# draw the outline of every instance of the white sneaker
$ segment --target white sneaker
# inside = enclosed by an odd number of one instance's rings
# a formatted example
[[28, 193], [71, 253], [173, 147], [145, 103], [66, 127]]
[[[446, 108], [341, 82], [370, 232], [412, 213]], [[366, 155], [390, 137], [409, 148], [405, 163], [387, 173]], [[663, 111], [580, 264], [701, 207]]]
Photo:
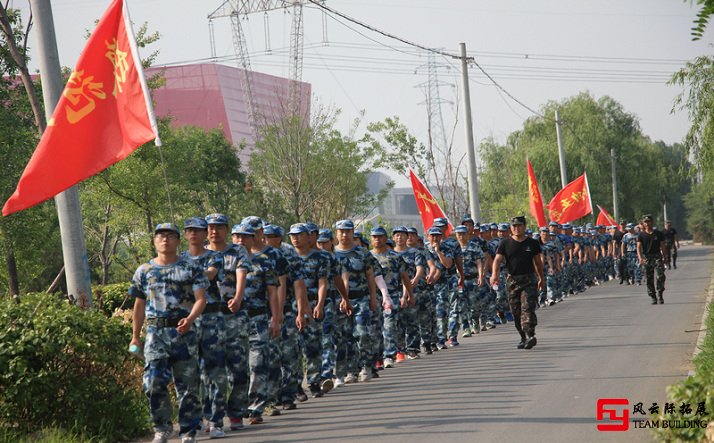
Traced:
[[154, 437], [152, 441], [152, 443], [167, 443], [168, 439], [171, 435], [172, 431], [164, 431], [162, 432], [155, 432]]
[[221, 438], [225, 437], [225, 434], [222, 428], [213, 426], [211, 426], [210, 429], [209, 434], [209, 438], [213, 439], [216, 438]]
[[181, 441], [183, 443], [196, 443], [196, 437], [194, 436], [184, 436]]
[[337, 387], [344, 386], [345, 384], [345, 379], [342, 377], [337, 377], [334, 382], [334, 385], [335, 389]]
[[348, 373], [346, 377], [344, 379], [344, 383], [347, 384], [354, 383], [357, 381], [357, 377], [353, 374], [352, 373]]
[[359, 380], [360, 382], [364, 382], [369, 381], [372, 377], [372, 373], [370, 369], [368, 368], [364, 368], [360, 371], [359, 376]]
[[385, 368], [393, 368], [395, 363], [393, 359], [388, 357], [386, 358], [384, 358], [383, 363]]

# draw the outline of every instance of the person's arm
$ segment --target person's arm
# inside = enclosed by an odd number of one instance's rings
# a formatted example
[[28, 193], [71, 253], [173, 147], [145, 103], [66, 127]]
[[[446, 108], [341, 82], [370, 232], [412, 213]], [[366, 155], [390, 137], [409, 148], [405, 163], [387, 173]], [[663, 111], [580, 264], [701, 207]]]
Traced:
[[544, 266], [542, 258], [543, 256], [541, 252], [533, 257], [533, 261], [538, 278], [538, 288], [541, 292], [546, 289], [546, 283], [544, 275]]
[[194, 295], [195, 301], [193, 305], [192, 309], [190, 313], [187, 317], [180, 319], [176, 328], [179, 333], [182, 334], [190, 331], [191, 326], [195, 320], [195, 319], [199, 317], [204, 310], [206, 305], [205, 288], [196, 288], [194, 291]]
[[370, 305], [370, 309], [373, 313], [377, 309], [376, 294], [376, 286], [374, 272], [371, 267], [367, 269], [367, 279], [369, 291], [369, 295], [370, 299], [369, 301]]
[[324, 307], [327, 295], [328, 283], [327, 278], [320, 278], [318, 281], [318, 300], [315, 307], [313, 311], [313, 318], [317, 320], [323, 318], [324, 314]]
[[297, 305], [297, 311], [296, 325], [299, 331], [302, 331], [310, 319], [310, 308], [307, 296], [307, 289], [304, 280], [298, 279], [293, 283], [293, 287]]
[[459, 286], [463, 286], [463, 284], [465, 279], [464, 275], [463, 260], [463, 256], [459, 256], [455, 259], [457, 271], [459, 278], [458, 282]]
[[279, 285], [277, 289], [277, 303], [280, 308], [279, 311], [279, 317], [280, 323], [282, 323], [284, 314], [283, 310], [287, 299], [287, 273], [282, 275], [278, 276]]
[[267, 285], [266, 287], [268, 294], [268, 301], [271, 312], [270, 333], [271, 338], [276, 338], [280, 333], [282, 322], [282, 307], [279, 303], [278, 288], [273, 285]]
[[247, 275], [247, 269], [240, 268], [236, 270], [236, 289], [234, 297], [229, 300], [227, 304], [230, 310], [235, 313], [240, 309], [244, 295]]
[[637, 253], [638, 259], [641, 264], [644, 264], [645, 262], [643, 258], [642, 251], [642, 247], [641, 243], [638, 238], [636, 246], [637, 248]]
[[134, 305], [132, 319], [133, 319], [132, 330], [132, 339], [129, 345], [136, 345], [143, 349], [143, 346], [140, 335], [143, 325], [145, 319], [145, 315], [146, 299], [136, 297]]
[[491, 286], [498, 285], [499, 281], [499, 276], [501, 264], [504, 258], [503, 254], [497, 253], [495, 258], [493, 261], [491, 277], [490, 282]]
[[417, 286], [420, 280], [424, 277], [425, 273], [425, 271], [424, 266], [420, 265], [416, 266], [417, 271], [415, 275], [411, 280], [410, 283], [412, 287], [413, 288]]
[[413, 298], [412, 287], [411, 282], [407, 273], [403, 271], [404, 272], [400, 272], [401, 279], [403, 286], [403, 297], [401, 301], [401, 306], [405, 307], [413, 304]]
[[340, 310], [349, 316], [352, 314], [352, 306], [349, 301], [348, 288], [349, 274], [346, 270], [341, 276], [337, 274], [333, 279], [336, 288], [341, 297]]
[[203, 273], [205, 274], [209, 281], [213, 281], [217, 275], [219, 271], [216, 267], [211, 266], [207, 268], [207, 270]]

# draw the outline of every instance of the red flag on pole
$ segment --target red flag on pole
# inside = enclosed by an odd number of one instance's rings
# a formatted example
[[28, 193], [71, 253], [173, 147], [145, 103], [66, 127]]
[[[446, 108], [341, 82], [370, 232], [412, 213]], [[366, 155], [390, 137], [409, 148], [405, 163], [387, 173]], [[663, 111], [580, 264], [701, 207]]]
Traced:
[[600, 211], [596, 223], [598, 225], [613, 226], [617, 226], [618, 230], [620, 228], [618, 224], [610, 214], [603, 208], [599, 205], [596, 205]]
[[542, 197], [538, 187], [535, 175], [530, 160], [527, 159], [528, 179], [529, 198], [530, 210], [531, 215], [535, 218], [539, 227], [543, 227], [547, 225], [547, 221], [545, 215], [543, 207]]
[[[435, 218], [445, 218], [444, 212], [427, 188], [410, 167], [410, 177], [416, 202], [422, 221], [423, 227], [425, 232], [432, 226]], [[448, 238], [453, 228], [450, 222], [444, 236]]]
[[586, 174], [585, 173], [571, 182], [558, 192], [547, 206], [549, 210], [549, 216], [551, 221], [556, 221], [559, 223], [567, 223], [580, 218], [588, 214], [592, 213], [592, 206]]
[[126, 157], [139, 146], [154, 139], [160, 145], [156, 123], [126, 7], [123, 0], [114, 0], [99, 22], [82, 53], [35, 151], [24, 171], [14, 193], [5, 204], [1, 213], [5, 216], [33, 206], [50, 198]]

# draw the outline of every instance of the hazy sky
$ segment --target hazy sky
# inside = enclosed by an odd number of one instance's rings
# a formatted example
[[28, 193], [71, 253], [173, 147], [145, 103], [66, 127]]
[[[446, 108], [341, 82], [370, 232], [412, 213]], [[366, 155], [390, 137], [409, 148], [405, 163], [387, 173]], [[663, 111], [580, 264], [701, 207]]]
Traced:
[[[686, 113], [671, 114], [672, 101], [680, 89], [664, 84], [671, 74], [693, 57], [713, 53], [714, 31], [708, 30], [701, 42], [692, 42], [689, 33], [696, 10], [683, 0], [558, 0], [438, 0], [327, 0], [327, 5], [356, 19], [416, 43], [457, 54], [459, 42], [465, 42], [470, 55], [511, 95], [537, 111], [548, 100], [561, 100], [587, 90], [597, 98], [607, 94], [638, 116], [643, 132], [653, 139], [671, 143], [681, 141], [690, 125]], [[364, 110], [364, 123], [397, 115], [424, 144], [427, 134], [424, 90], [419, 85], [427, 81], [427, 53], [319, 11], [314, 5], [304, 9], [304, 55], [303, 80], [311, 83], [315, 99], [343, 110], [339, 125], [344, 129]], [[217, 8], [223, 0], [128, 0], [134, 24], [146, 22], [163, 37], [154, 47], [161, 51], [156, 65], [207, 62], [211, 55], [207, 15]], [[497, 90], [473, 65], [470, 70], [472, 108], [476, 143], [489, 136], [503, 142], [509, 133], [519, 128], [532, 113]], [[288, 76], [288, 54], [291, 13], [281, 10], [249, 15], [244, 21], [253, 70], [284, 76]], [[110, 0], [52, 0], [61, 64], [73, 67], [84, 44], [84, 34], [107, 7]], [[446, 134], [451, 135], [457, 112], [457, 87], [460, 80], [459, 61], [436, 56]], [[229, 18], [214, 21], [217, 56], [226, 64], [236, 65]], [[458, 124], [454, 137], [456, 146], [463, 150], [464, 132]], [[13, 5], [28, 11], [27, 0], [12, 0]]]

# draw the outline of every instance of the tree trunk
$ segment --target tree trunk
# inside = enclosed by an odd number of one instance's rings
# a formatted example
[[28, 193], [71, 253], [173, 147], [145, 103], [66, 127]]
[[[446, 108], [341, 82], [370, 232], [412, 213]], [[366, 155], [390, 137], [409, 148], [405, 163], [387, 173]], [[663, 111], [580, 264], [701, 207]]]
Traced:
[[8, 280], [10, 295], [15, 296], [19, 295], [19, 281], [17, 271], [16, 260], [12, 248], [6, 248], [6, 260], [8, 275]]

